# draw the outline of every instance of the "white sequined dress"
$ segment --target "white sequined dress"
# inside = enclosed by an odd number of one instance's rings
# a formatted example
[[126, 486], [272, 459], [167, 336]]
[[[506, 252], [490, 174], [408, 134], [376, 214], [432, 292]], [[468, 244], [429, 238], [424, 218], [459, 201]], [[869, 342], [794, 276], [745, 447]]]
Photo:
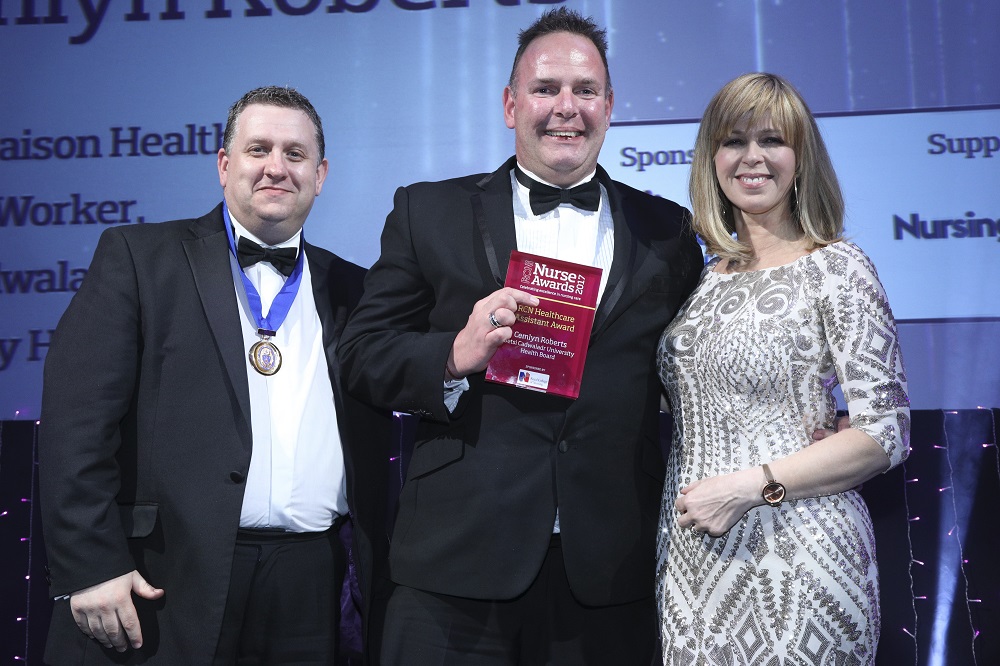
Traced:
[[674, 503], [680, 488], [697, 479], [724, 474], [779, 459], [809, 445], [812, 431], [834, 424], [836, 404], [831, 391], [838, 382], [848, 403], [852, 427], [863, 430], [884, 448], [893, 467], [908, 454], [909, 408], [894, 320], [883, 289], [868, 257], [855, 245], [840, 241], [780, 267], [734, 274], [715, 273], [711, 262], [694, 293], [665, 331], [658, 350], [659, 371], [673, 410], [675, 426], [661, 511], [656, 585], [665, 664], [715, 665], [872, 664], [879, 633], [878, 583], [874, 536], [867, 507], [856, 491], [753, 508], [726, 534], [717, 538], [678, 528]]

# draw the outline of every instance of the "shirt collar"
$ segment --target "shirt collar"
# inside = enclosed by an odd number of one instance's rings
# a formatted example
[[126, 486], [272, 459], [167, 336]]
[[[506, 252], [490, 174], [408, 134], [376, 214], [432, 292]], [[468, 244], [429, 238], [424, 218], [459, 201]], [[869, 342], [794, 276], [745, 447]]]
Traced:
[[517, 164], [520, 169], [526, 174], [535, 180], [546, 185], [560, 189], [568, 189], [587, 182], [591, 180], [596, 174], [596, 168], [584, 178], [577, 182], [569, 186], [569, 188], [562, 188], [538, 177], [535, 173], [527, 169], [518, 161]]
[[261, 246], [269, 248], [278, 248], [293, 247], [297, 249], [300, 245], [300, 239], [302, 232], [301, 228], [290, 238], [283, 242], [275, 245], [266, 244], [245, 228], [233, 215], [231, 210], [229, 216], [233, 226], [237, 244], [239, 237], [245, 237]]

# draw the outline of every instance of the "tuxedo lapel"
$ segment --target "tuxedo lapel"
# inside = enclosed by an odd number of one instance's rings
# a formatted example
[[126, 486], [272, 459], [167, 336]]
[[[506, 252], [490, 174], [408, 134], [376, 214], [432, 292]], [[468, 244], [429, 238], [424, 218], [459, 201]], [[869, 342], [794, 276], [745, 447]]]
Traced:
[[615, 242], [613, 259], [604, 293], [595, 315], [591, 338], [596, 337], [608, 322], [611, 314], [619, 303], [627, 289], [634, 273], [636, 262], [636, 256], [639, 250], [637, 241], [629, 226], [627, 211], [617, 188], [602, 167], [598, 166], [598, 177], [607, 192], [612, 215]]
[[345, 319], [342, 308], [334, 309], [331, 291], [331, 278], [329, 265], [316, 260], [314, 249], [312, 245], [305, 243], [305, 256], [309, 262], [309, 266], [316, 309], [321, 323], [324, 349], [327, 360], [330, 377], [333, 387], [339, 386], [339, 365], [336, 359], [336, 348], [345, 323]]
[[246, 426], [246, 432], [250, 432], [250, 400], [239, 308], [236, 299], [227, 236], [224, 230], [220, 207], [208, 215], [196, 221], [192, 228], [195, 237], [182, 241], [209, 326], [237, 398]]
[[513, 217], [513, 197], [509, 174], [516, 160], [511, 158], [495, 172], [487, 176], [476, 184], [483, 190], [473, 195], [472, 204], [475, 220], [483, 241], [491, 272], [497, 288], [503, 287], [505, 280], [511, 252], [516, 249], [516, 229]]

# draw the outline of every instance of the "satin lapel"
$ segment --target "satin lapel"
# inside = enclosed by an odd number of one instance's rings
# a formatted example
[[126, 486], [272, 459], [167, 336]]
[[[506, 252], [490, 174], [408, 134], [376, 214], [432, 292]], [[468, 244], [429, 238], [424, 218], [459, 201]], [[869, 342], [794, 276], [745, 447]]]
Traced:
[[488, 261], [497, 289], [503, 286], [507, 271], [511, 252], [516, 249], [516, 230], [513, 217], [512, 191], [509, 174], [515, 162], [513, 157], [496, 171], [477, 183], [483, 191], [472, 196], [472, 204], [475, 220], [483, 241]]
[[[345, 323], [343, 315], [343, 308], [334, 309], [329, 266], [314, 259], [314, 248], [306, 242], [305, 252], [309, 265], [316, 309], [321, 323], [324, 349], [327, 360], [331, 382], [334, 387], [335, 397], [339, 399], [339, 365], [336, 360], [336, 348]], [[338, 318], [337, 313], [342, 313]]]
[[596, 337], [608, 322], [611, 314], [620, 302], [630, 283], [635, 270], [637, 254], [639, 250], [638, 243], [629, 226], [625, 207], [620, 194], [603, 168], [598, 165], [598, 175], [607, 192], [612, 214], [615, 241], [613, 261], [604, 294], [596, 312], [591, 338]]
[[199, 219], [192, 228], [195, 238], [182, 241], [209, 326], [226, 369], [246, 425], [246, 432], [250, 433], [250, 400], [239, 308], [236, 297], [227, 238], [223, 225], [220, 207], [207, 216]]

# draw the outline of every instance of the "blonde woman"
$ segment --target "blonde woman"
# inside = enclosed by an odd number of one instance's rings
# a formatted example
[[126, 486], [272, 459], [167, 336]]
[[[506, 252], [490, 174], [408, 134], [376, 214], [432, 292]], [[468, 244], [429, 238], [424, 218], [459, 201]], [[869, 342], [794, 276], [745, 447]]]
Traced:
[[[690, 185], [694, 225], [712, 256], [698, 287], [661, 338], [657, 363], [676, 422], [660, 519], [657, 590], [665, 664], [872, 664], [879, 634], [879, 592], [874, 538], [868, 510], [855, 487], [905, 460], [909, 449], [909, 402], [893, 316], [871, 260], [843, 237], [843, 202], [836, 176], [814, 119], [798, 92], [780, 76], [755, 72], [732, 80], [717, 93], [705, 112], [696, 143]], [[831, 390], [839, 382], [847, 402], [851, 427], [815, 442], [809, 434], [834, 423], [836, 404]]]

